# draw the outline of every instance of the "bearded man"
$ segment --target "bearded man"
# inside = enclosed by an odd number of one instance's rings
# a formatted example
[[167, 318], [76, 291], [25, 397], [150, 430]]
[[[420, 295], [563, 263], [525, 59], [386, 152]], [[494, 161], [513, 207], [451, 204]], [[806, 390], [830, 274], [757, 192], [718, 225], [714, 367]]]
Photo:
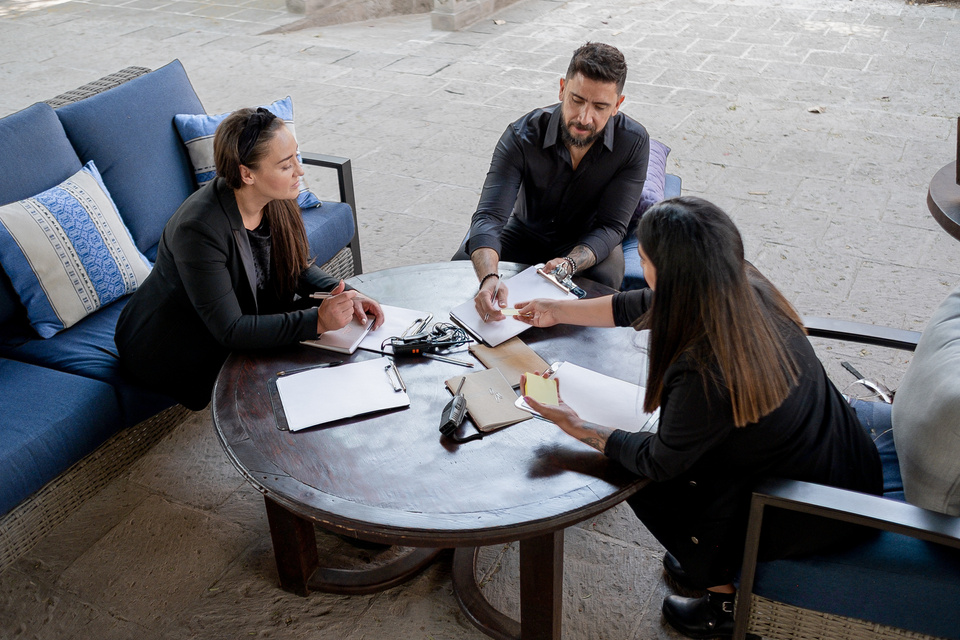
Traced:
[[530, 264], [545, 263], [547, 271], [560, 267], [568, 275], [581, 275], [617, 289], [624, 276], [624, 262], [621, 242], [640, 199], [648, 164], [649, 138], [645, 127], [619, 111], [628, 69], [623, 54], [613, 46], [589, 42], [575, 51], [564, 78], [560, 79], [559, 104], [534, 110], [508, 126], [497, 144], [468, 237], [454, 259], [471, 259], [481, 286], [475, 298], [478, 313], [492, 321], [505, 319], [499, 308], [506, 307], [507, 287], [499, 283], [498, 265], [500, 260]]

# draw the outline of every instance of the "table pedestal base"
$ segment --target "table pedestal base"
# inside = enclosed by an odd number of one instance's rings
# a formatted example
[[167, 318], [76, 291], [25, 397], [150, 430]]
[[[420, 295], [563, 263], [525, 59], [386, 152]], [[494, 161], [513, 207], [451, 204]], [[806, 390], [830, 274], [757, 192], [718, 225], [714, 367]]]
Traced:
[[411, 578], [431, 563], [442, 550], [431, 548], [417, 548], [387, 564], [373, 568], [347, 569], [334, 569], [320, 566], [316, 535], [313, 522], [287, 509], [265, 496], [265, 503], [281, 587], [285, 590], [306, 597], [310, 591], [315, 591], [351, 595], [371, 593], [391, 588]]
[[455, 595], [462, 610], [474, 625], [489, 636], [498, 640], [560, 640], [562, 615], [563, 539], [563, 530], [550, 533], [520, 541], [520, 587], [521, 621], [517, 622], [494, 608], [482, 594], [476, 580], [476, 562], [478, 551], [476, 547], [455, 549], [452, 577]]

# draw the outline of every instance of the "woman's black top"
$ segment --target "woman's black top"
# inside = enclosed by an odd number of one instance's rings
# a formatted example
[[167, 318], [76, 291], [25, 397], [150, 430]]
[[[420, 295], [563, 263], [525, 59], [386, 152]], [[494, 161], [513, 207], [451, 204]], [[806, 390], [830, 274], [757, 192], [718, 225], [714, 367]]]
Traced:
[[[721, 383], [705, 381], [690, 357], [683, 355], [667, 368], [664, 377], [658, 433], [614, 432], [608, 440], [604, 453], [634, 472], [660, 482], [675, 479], [706, 483], [736, 483], [749, 487], [753, 481], [770, 475], [878, 494], [882, 491], [881, 463], [875, 446], [859, 423], [854, 412], [830, 380], [803, 331], [792, 323], [783, 338], [799, 364], [799, 381], [779, 407], [755, 423], [735, 428], [727, 387]], [[650, 307], [653, 293], [648, 289], [616, 294], [612, 301], [617, 326], [628, 326]]]

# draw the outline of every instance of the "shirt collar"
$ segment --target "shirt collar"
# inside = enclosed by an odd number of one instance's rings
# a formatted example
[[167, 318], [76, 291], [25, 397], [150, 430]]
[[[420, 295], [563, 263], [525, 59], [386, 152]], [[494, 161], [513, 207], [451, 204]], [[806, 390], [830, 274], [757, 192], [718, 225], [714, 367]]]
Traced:
[[[560, 130], [562, 113], [562, 103], [557, 103], [553, 108], [544, 139], [543, 148], [545, 149], [557, 144]], [[614, 145], [614, 133], [616, 116], [609, 118], [601, 137], [603, 145], [610, 151], [613, 151]]]

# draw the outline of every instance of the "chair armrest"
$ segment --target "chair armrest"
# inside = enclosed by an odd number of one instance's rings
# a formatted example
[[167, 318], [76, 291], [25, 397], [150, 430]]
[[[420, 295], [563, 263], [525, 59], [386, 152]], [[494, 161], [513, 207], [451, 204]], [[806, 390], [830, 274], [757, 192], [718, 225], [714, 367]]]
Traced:
[[313, 166], [336, 169], [340, 196], [340, 201], [349, 205], [353, 214], [354, 224], [354, 236], [349, 244], [353, 255], [354, 268], [357, 274], [362, 273], [362, 266], [360, 252], [358, 213], [356, 204], [351, 159], [343, 157], [307, 152], [301, 152], [303, 164]]
[[913, 505], [872, 495], [807, 482], [779, 479], [767, 479], [758, 484], [753, 495], [753, 504], [786, 509], [893, 532], [960, 549], [960, 517], [951, 516], [921, 508]]
[[825, 318], [804, 316], [803, 321], [809, 336], [849, 341], [914, 351], [921, 335], [919, 332], [892, 328], [848, 321]]
[[960, 548], [960, 517], [954, 517], [876, 496], [807, 482], [772, 478], [760, 482], [755, 489], [751, 502], [738, 597], [736, 605], [733, 640], [744, 640], [749, 620], [764, 507], [781, 508], [897, 533], [951, 547]]

